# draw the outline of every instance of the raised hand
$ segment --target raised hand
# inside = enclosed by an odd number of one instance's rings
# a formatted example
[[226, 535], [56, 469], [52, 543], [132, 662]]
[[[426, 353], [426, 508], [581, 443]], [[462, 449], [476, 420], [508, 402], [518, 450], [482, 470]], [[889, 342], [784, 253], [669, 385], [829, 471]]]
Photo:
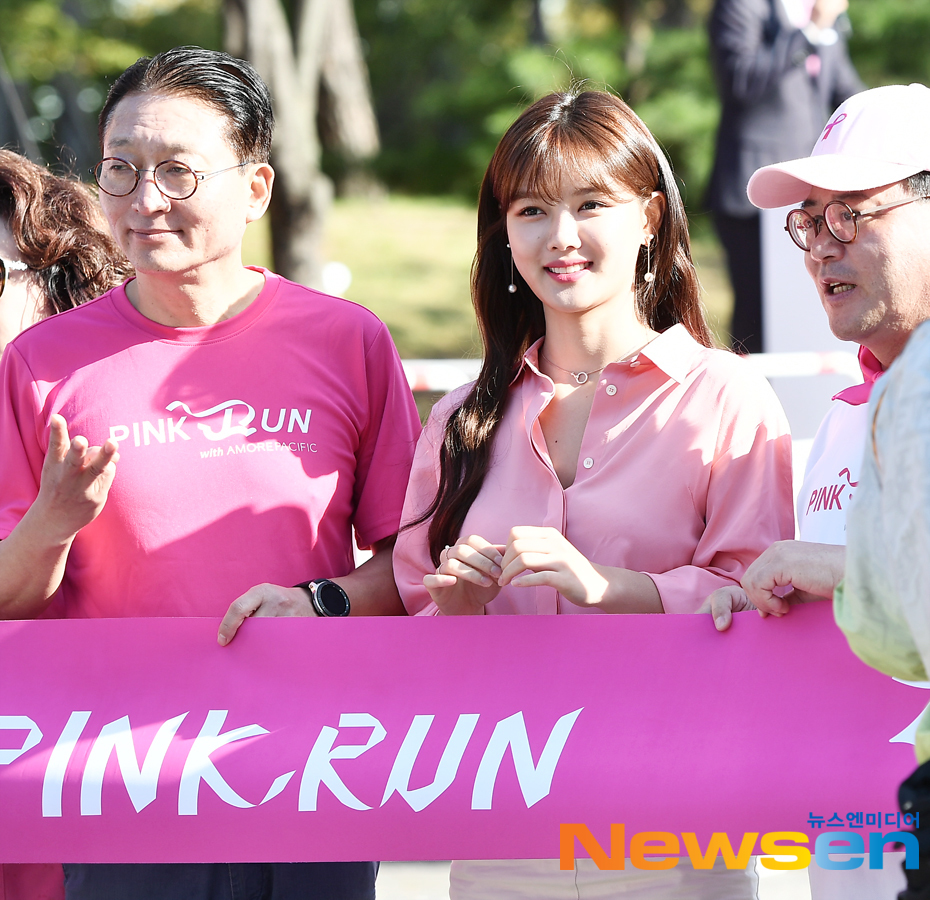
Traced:
[[42, 468], [39, 492], [34, 506], [48, 529], [50, 538], [64, 541], [69, 540], [99, 515], [103, 508], [116, 473], [116, 465], [119, 459], [118, 444], [110, 438], [101, 446], [90, 447], [87, 440], [80, 435], [70, 440], [65, 419], [56, 413], [50, 419], [49, 445]]

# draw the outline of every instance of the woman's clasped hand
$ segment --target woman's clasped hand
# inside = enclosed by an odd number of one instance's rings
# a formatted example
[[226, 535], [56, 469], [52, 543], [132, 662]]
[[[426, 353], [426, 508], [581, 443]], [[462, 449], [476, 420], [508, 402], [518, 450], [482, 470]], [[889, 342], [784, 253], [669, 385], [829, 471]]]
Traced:
[[[442, 551], [436, 573], [424, 576], [423, 583], [442, 615], [480, 615], [485, 613], [485, 605], [495, 598], [502, 587], [551, 587], [563, 597], [579, 607], [599, 608], [606, 612], [621, 612], [633, 582], [641, 582], [640, 587], [654, 586], [648, 576], [622, 569], [593, 563], [554, 527], [518, 526], [512, 527], [507, 544], [493, 544], [478, 535], [471, 535]], [[656, 612], [661, 612], [661, 603], [656, 592]]]

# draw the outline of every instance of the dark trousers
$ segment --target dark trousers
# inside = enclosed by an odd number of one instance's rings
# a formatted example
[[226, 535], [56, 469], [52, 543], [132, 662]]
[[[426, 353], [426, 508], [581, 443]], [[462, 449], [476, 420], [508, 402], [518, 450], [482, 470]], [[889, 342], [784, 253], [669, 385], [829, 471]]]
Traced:
[[759, 214], [738, 217], [714, 212], [713, 217], [716, 231], [724, 249], [734, 297], [733, 316], [730, 329], [734, 351], [747, 353], [763, 352], [763, 330], [760, 221]]
[[64, 865], [66, 900], [374, 900], [378, 862], [337, 862], [333, 863], [220, 864], [150, 864]]
[[898, 894], [899, 900], [930, 900], [930, 760], [919, 766], [900, 786], [898, 796], [899, 804], [902, 811], [911, 814], [918, 813], [922, 819], [921, 826], [914, 830], [918, 840], [919, 850], [919, 867], [915, 869], [904, 869], [908, 889]]

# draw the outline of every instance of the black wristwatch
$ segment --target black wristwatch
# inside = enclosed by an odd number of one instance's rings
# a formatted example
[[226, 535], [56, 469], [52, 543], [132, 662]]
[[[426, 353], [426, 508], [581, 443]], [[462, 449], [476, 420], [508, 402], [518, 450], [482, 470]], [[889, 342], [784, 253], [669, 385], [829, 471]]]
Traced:
[[348, 595], [340, 585], [328, 579], [320, 579], [301, 583], [294, 586], [305, 589], [309, 596], [311, 604], [317, 615], [323, 617], [348, 617], [350, 612], [350, 603]]

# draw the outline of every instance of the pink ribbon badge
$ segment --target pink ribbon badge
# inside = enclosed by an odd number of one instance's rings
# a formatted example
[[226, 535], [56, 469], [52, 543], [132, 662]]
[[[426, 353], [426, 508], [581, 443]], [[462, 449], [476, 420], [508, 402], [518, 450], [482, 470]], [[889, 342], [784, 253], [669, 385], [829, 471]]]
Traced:
[[829, 136], [834, 127], [847, 118], [847, 113], [841, 113], [831, 122], [825, 127], [821, 141], [825, 141]]

